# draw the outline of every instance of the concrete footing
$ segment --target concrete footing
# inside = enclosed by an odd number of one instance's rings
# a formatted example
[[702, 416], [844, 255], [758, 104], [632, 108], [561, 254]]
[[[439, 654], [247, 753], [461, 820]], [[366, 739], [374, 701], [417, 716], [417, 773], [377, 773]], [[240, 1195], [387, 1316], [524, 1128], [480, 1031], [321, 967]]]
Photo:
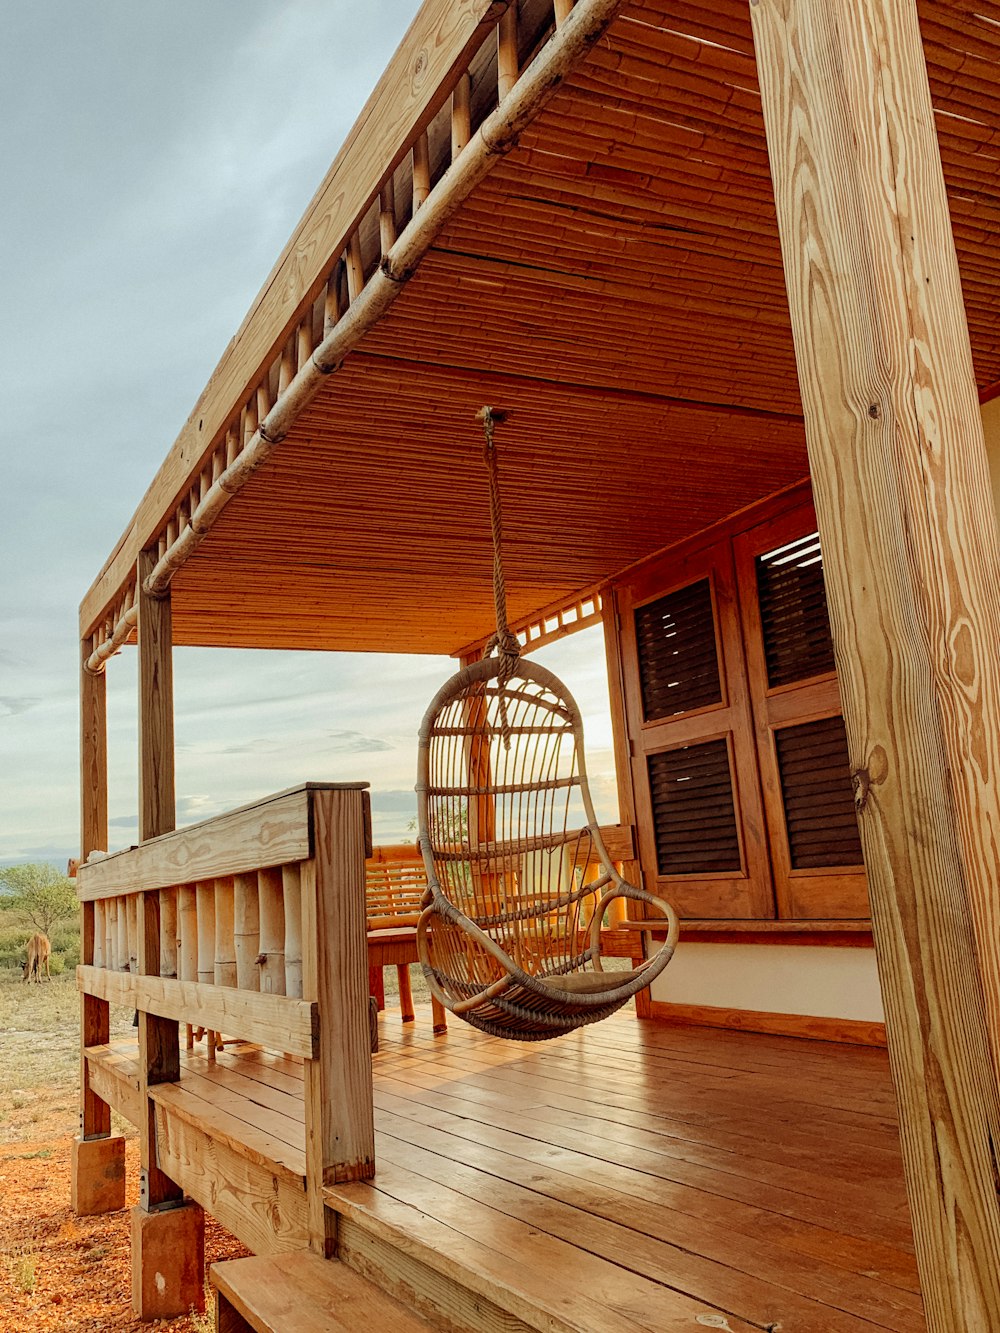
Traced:
[[73, 1211], [78, 1215], [95, 1215], [117, 1210], [125, 1207], [125, 1140], [120, 1135], [94, 1139], [75, 1138], [73, 1142], [71, 1166], [71, 1200]]
[[134, 1314], [144, 1321], [173, 1318], [194, 1311], [204, 1311], [204, 1213], [200, 1206], [191, 1201], [182, 1205], [148, 1213], [137, 1205], [132, 1211], [132, 1301]]

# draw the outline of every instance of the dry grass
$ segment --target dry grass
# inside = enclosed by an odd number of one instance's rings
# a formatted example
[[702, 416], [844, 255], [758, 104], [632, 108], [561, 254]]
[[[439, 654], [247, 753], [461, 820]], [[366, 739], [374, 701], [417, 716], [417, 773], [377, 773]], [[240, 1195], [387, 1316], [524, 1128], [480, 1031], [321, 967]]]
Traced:
[[[80, 1003], [73, 972], [36, 984], [25, 984], [16, 971], [0, 969], [0, 1145], [57, 1138], [76, 1133], [78, 1120], [79, 1040]], [[131, 1033], [132, 1012], [111, 1008], [112, 1038]], [[135, 1133], [126, 1122], [117, 1122], [116, 1132]]]

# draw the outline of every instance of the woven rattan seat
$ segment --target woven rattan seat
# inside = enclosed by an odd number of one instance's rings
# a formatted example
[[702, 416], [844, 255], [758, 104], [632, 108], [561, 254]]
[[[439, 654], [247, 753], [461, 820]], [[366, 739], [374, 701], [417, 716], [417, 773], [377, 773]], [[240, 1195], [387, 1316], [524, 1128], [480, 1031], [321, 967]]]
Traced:
[[[527, 1040], [548, 1038], [611, 1015], [661, 972], [674, 952], [678, 921], [668, 904], [625, 881], [610, 861], [595, 817], [585, 771], [581, 718], [576, 704], [557, 677], [537, 663], [486, 658], [458, 672], [433, 699], [421, 726], [417, 791], [419, 837], [429, 888], [417, 930], [418, 949], [430, 990], [451, 1012], [491, 1034]], [[603, 971], [600, 945], [602, 921], [610, 901], [623, 897], [652, 907], [667, 926], [667, 940], [638, 968], [625, 972]], [[587, 867], [600, 866], [598, 875], [585, 882]]]

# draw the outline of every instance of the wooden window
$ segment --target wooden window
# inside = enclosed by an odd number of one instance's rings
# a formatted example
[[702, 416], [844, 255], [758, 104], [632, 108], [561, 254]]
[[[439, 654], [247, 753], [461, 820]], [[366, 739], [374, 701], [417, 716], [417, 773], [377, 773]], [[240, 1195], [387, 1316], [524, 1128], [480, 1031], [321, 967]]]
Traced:
[[635, 613], [635, 627], [644, 720], [648, 722], [722, 702], [722, 690], [710, 582], [705, 578], [640, 607]]
[[740, 591], [741, 615], [778, 915], [790, 919], [868, 918], [869, 909], [825, 595], [821, 549], [811, 500], [803, 498], [783, 512], [738, 534], [733, 543]]
[[688, 918], [771, 917], [802, 920], [868, 918], [869, 910], [826, 603], [821, 547], [808, 490], [746, 514], [725, 533], [666, 552], [641, 565], [614, 591], [621, 656], [622, 697], [628, 740], [638, 845], [644, 876]]
[[791, 869], [798, 870], [861, 864], [862, 854], [850, 779], [846, 736], [842, 719], [835, 716], [780, 729], [775, 732], [775, 747]]
[[725, 738], [651, 754], [647, 761], [658, 869], [660, 876], [730, 872], [741, 870], [740, 844], [733, 795], [733, 785], [729, 749]]
[[644, 873], [683, 915], [712, 917], [771, 916], [774, 910], [744, 659], [742, 649], [731, 546], [728, 540], [684, 555], [676, 553], [643, 566], [642, 573], [618, 589], [616, 602], [622, 652], [625, 711], [629, 733], [638, 843]]

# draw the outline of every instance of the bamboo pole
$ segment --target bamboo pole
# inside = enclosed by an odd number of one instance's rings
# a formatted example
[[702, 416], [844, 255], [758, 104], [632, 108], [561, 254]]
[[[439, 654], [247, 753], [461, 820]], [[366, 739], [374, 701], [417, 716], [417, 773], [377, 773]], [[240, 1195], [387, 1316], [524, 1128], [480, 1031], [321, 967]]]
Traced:
[[102, 968], [106, 967], [106, 929], [105, 922], [106, 904], [104, 900], [97, 900], [94, 904], [94, 933], [93, 966]]
[[347, 249], [346, 258], [346, 265], [349, 303], [353, 304], [361, 294], [364, 288], [364, 275], [360, 236], [359, 232], [355, 231], [350, 238]]
[[235, 889], [233, 878], [219, 878], [215, 882], [215, 949], [214, 982], [217, 986], [235, 987], [237, 983], [237, 973], [234, 932]]
[[[178, 972], [180, 981], [198, 981], [198, 940], [197, 899], [195, 887], [191, 885], [183, 885], [177, 889], [177, 910], [179, 937], [178, 944]], [[186, 1047], [191, 1050], [193, 1044], [193, 1035], [192, 1028], [189, 1023], [186, 1027]]]
[[471, 81], [468, 73], [461, 75], [452, 96], [451, 121], [451, 157], [454, 162], [468, 143], [471, 136]]
[[412, 150], [412, 210], [413, 216], [424, 205], [430, 193], [431, 189], [428, 137], [425, 130], [415, 140]]
[[128, 911], [127, 898], [121, 897], [116, 900], [116, 915], [117, 931], [116, 954], [117, 968], [121, 971], [127, 971], [129, 966]]
[[450, 219], [478, 185], [487, 176], [558, 87], [564, 75], [597, 40], [613, 19], [622, 0], [578, 0], [563, 26], [523, 72], [509, 96], [480, 125], [454, 166], [420, 202], [424, 180], [417, 168], [423, 150], [418, 139], [414, 146], [414, 215], [390, 251], [330, 334], [312, 351], [311, 320], [307, 312], [300, 327], [299, 370], [294, 380], [260, 426], [252, 432], [241, 455], [214, 485], [191, 522], [145, 581], [151, 595], [166, 590], [175, 574], [204, 540], [222, 509], [272, 453], [332, 372], [386, 313]]
[[178, 909], [176, 888], [168, 887], [160, 890], [160, 938], [159, 942], [160, 956], [160, 976], [165, 977], [178, 977]]
[[197, 981], [202, 984], [214, 984], [215, 976], [215, 902], [213, 881], [199, 881], [196, 885], [197, 936]]
[[285, 921], [282, 888], [282, 874], [280, 868], [261, 869], [258, 875], [259, 916], [260, 937], [259, 942], [259, 990], [264, 993], [285, 994]]
[[118, 966], [118, 898], [105, 899], [105, 948], [106, 966], [113, 970], [120, 970]]
[[298, 864], [289, 864], [282, 867], [282, 883], [284, 906], [285, 934], [285, 992], [289, 997], [302, 998], [302, 921], [300, 868]]
[[138, 894], [131, 894], [126, 898], [127, 916], [128, 960], [128, 971], [134, 975], [138, 972], [138, 939], [140, 898]]
[[383, 257], [389, 253], [397, 238], [397, 231], [395, 213], [395, 202], [394, 181], [391, 175], [380, 191], [379, 225], [380, 235], [380, 252]]
[[498, 78], [498, 98], [501, 103], [511, 94], [518, 79], [519, 71], [518, 40], [518, 6], [513, 2], [501, 17], [497, 32]]
[[259, 907], [257, 877], [255, 873], [237, 874], [234, 878], [234, 938], [237, 973], [237, 985], [241, 990], [259, 991], [259, 974], [256, 961], [259, 950]]
[[[215, 881], [199, 881], [196, 886], [197, 934], [197, 978], [199, 983], [213, 985], [215, 981]], [[210, 1060], [214, 1060], [218, 1035], [210, 1029], [207, 1033], [207, 1052]], [[194, 1034], [195, 1042], [206, 1034], [205, 1029], [196, 1028]]]

